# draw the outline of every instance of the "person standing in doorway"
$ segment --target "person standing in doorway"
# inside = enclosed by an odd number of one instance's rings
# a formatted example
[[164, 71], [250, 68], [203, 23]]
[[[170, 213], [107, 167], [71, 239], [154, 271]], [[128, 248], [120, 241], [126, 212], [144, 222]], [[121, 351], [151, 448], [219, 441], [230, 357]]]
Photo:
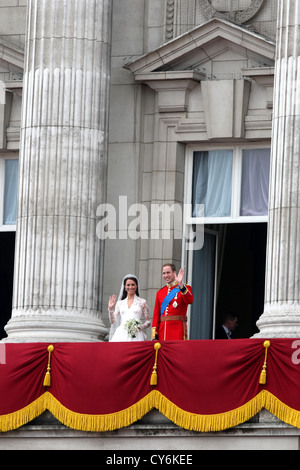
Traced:
[[236, 329], [238, 326], [238, 317], [236, 313], [232, 312], [227, 312], [223, 317], [222, 325], [218, 328], [216, 330], [215, 339], [232, 339], [232, 334]]

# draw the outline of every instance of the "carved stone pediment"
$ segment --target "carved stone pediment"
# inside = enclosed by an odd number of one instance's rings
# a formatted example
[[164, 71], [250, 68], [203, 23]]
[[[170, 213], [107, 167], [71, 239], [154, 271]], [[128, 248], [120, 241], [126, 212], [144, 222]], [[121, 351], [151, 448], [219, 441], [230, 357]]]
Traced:
[[[214, 18], [165, 44], [153, 51], [125, 65], [134, 75], [136, 82], [145, 84], [156, 92], [156, 104], [158, 113], [170, 116], [175, 113], [187, 113], [176, 127], [176, 132], [180, 133], [181, 139], [184, 134], [191, 138], [195, 133], [195, 125], [200, 133], [205, 128], [205, 139], [223, 140], [240, 139], [245, 138], [246, 128], [246, 119], [251, 89], [251, 81], [254, 80], [265, 88], [268, 108], [272, 108], [273, 71], [275, 56], [275, 44], [259, 35], [239, 26], [222, 19]], [[202, 101], [197, 123], [189, 116], [190, 94], [197, 90], [198, 86], [201, 90]], [[256, 119], [254, 125], [258, 125]]]
[[235, 52], [246, 58], [250, 58], [256, 66], [273, 67], [275, 58], [275, 43], [265, 38], [242, 27], [222, 19], [214, 18], [203, 24], [170, 41], [156, 49], [126, 64], [124, 68], [128, 69], [136, 75], [143, 73], [150, 73], [160, 71], [172, 71], [195, 70], [202, 73], [201, 67], [201, 63], [207, 61], [207, 57], [213, 58], [227, 49], [234, 49]]

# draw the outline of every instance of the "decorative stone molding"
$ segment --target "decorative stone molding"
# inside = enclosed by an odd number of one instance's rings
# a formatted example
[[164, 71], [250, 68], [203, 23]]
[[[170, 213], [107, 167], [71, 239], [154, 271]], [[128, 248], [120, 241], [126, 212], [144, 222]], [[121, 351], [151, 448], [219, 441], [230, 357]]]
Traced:
[[271, 41], [266, 39], [255, 33], [221, 19], [215, 18], [174, 39], [154, 50], [124, 65], [124, 68], [129, 70], [136, 75], [142, 73], [148, 73], [163, 70], [171, 70], [176, 67], [177, 71], [181, 57], [187, 58], [188, 54], [195, 55], [195, 50], [199, 48], [199, 53], [209, 44], [213, 42], [220, 44], [222, 39], [231, 43], [237, 48], [247, 49], [257, 61], [262, 62], [266, 65], [273, 66], [275, 57], [275, 44]]
[[181, 72], [156, 72], [149, 74], [137, 74], [134, 80], [144, 83], [157, 92], [158, 97], [157, 102], [158, 112], [183, 112], [187, 110], [187, 100], [188, 94], [204, 77], [203, 75], [193, 71], [183, 71]]
[[12, 109], [14, 105], [13, 95], [16, 95], [17, 99], [21, 99], [22, 95], [22, 90], [23, 84], [22, 80], [12, 80], [14, 81], [5, 82], [4, 87], [4, 103], [1, 99], [0, 108], [0, 149], [15, 150], [19, 150], [20, 132], [20, 123], [14, 121], [12, 124], [11, 121]]
[[0, 39], [0, 65], [4, 68], [13, 73], [17, 74], [18, 78], [22, 78], [24, 66], [24, 51], [12, 44], [7, 43]]
[[174, 32], [174, 19], [175, 5], [175, 1], [173, 0], [167, 0], [166, 11], [166, 19], [165, 32], [165, 36], [166, 40], [169, 40], [173, 38]]
[[248, 110], [248, 105], [251, 85], [249, 81], [243, 79], [241, 80], [228, 80], [206, 81], [202, 83], [203, 97], [203, 102], [206, 116], [207, 134], [209, 139], [243, 138], [245, 133], [244, 123], [246, 114]]
[[213, 7], [210, 0], [198, 0], [201, 8], [203, 12], [208, 19], [216, 18], [220, 18], [232, 21], [238, 24], [244, 24], [257, 14], [263, 5], [265, 0], [252, 0], [250, 7], [244, 10], [236, 12], [230, 10], [226, 12], [220, 11]]
[[255, 80], [258, 84], [263, 86], [265, 88], [266, 92], [267, 105], [267, 109], [273, 109], [273, 103], [274, 81], [274, 67], [257, 67], [255, 68], [248, 68], [242, 70], [242, 75], [251, 79]]
[[[262, 74], [266, 80], [264, 84], [270, 92], [268, 102], [271, 108], [271, 85], [273, 81], [273, 70], [275, 55], [275, 44], [250, 31], [221, 19], [212, 19], [151, 52], [123, 66], [133, 73], [136, 81], [147, 85], [157, 93], [157, 112], [164, 113], [187, 112], [188, 95], [192, 88], [201, 82], [203, 89], [203, 101], [204, 111], [200, 117], [182, 115], [175, 127], [176, 134], [180, 135], [180, 142], [198, 141], [221, 138], [270, 138], [271, 132], [271, 112], [262, 115], [247, 115], [248, 103], [251, 86], [251, 78], [263, 79]], [[192, 68], [193, 64], [193, 59], [197, 56], [198, 65], [200, 53], [211, 58], [210, 44], [215, 44], [214, 54], [222, 53], [224, 42], [235, 49], [239, 49], [243, 55], [253, 57], [259, 63], [270, 64], [269, 66], [245, 69], [245, 78], [234, 78], [210, 81], [206, 75]], [[221, 101], [228, 99], [231, 108], [225, 108], [225, 115], [231, 117], [220, 124], [220, 114], [218, 110]], [[213, 98], [217, 108], [212, 109], [210, 98]], [[213, 131], [210, 125], [211, 119], [217, 124]], [[217, 88], [221, 86], [220, 100], [217, 96]], [[235, 102], [239, 103], [239, 107], [231, 105]], [[189, 62], [190, 68], [184, 69]], [[191, 62], [187, 61], [190, 54]], [[183, 62], [181, 71], [181, 57]]]

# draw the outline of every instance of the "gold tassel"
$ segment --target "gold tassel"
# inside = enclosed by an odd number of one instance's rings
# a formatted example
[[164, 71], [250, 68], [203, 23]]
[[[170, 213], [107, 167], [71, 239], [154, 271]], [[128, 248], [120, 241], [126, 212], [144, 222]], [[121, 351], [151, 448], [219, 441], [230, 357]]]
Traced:
[[157, 343], [154, 344], [154, 349], [156, 350], [155, 357], [155, 362], [153, 367], [153, 371], [151, 376], [150, 385], [154, 386], [157, 385], [157, 362], [158, 350], [160, 349], [161, 345], [161, 344], [157, 342]]
[[259, 384], [264, 385], [266, 384], [266, 377], [267, 359], [267, 353], [268, 349], [270, 346], [270, 341], [268, 340], [264, 342], [263, 345], [265, 348], [265, 358], [262, 371], [261, 372], [260, 377]]
[[47, 370], [44, 379], [43, 386], [49, 387], [51, 384], [51, 380], [50, 369], [51, 371], [50, 362], [51, 354], [54, 349], [54, 347], [53, 345], [49, 345], [47, 349], [49, 354], [48, 355], [48, 361]]

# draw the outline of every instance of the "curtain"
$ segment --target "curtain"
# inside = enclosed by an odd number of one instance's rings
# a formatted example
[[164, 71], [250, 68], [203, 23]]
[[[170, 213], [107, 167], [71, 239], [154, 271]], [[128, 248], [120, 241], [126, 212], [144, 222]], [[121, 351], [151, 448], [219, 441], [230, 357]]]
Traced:
[[126, 427], [140, 419], [155, 407], [178, 426], [197, 432], [213, 432], [231, 428], [248, 420], [264, 408], [286, 423], [300, 428], [300, 396], [299, 392], [300, 374], [299, 362], [300, 346], [298, 339], [274, 339], [268, 340], [253, 338], [249, 339], [194, 341], [163, 341], [159, 343], [151, 341], [108, 343], [57, 343], [53, 345], [42, 343], [5, 344], [6, 364], [0, 364], [0, 432], [10, 431], [24, 425], [43, 413], [47, 409], [65, 426], [82, 431], [104, 432]]
[[230, 150], [222, 150], [218, 151], [214, 151], [194, 152], [193, 184], [193, 217], [201, 216], [197, 212], [197, 204], [204, 204], [204, 217], [221, 217], [230, 216], [231, 210], [231, 197], [232, 175], [232, 164], [233, 152]]
[[214, 294], [215, 260], [216, 236], [205, 232], [204, 237], [204, 244], [202, 250], [195, 250], [193, 254], [193, 291], [194, 299], [191, 308], [191, 316], [190, 339], [211, 339], [212, 330]]
[[18, 159], [9, 159], [5, 161], [5, 177], [4, 200], [4, 216], [3, 221], [4, 225], [16, 225], [17, 205], [17, 199], [18, 177], [18, 171], [19, 163]]
[[242, 175], [241, 203], [240, 216], [262, 216], [268, 214], [268, 203], [269, 181], [270, 157], [270, 149], [256, 149], [252, 150], [243, 150]]

